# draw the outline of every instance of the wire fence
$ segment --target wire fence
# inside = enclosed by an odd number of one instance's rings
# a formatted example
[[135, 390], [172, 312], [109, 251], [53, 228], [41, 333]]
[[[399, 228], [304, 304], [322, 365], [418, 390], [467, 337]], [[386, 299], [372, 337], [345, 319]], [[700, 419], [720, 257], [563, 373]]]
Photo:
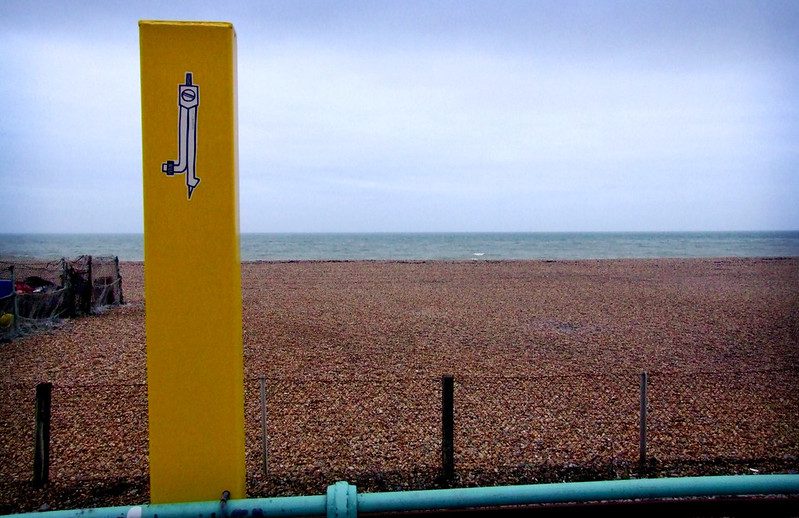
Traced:
[[[250, 494], [303, 492], [338, 479], [348, 479], [370, 490], [437, 485], [442, 459], [442, 417], [441, 378], [399, 377], [291, 379], [266, 377], [267, 466], [265, 471], [259, 377], [245, 380], [246, 462]], [[617, 374], [511, 377], [456, 376], [454, 392], [454, 445], [456, 484], [503, 483], [639, 476], [639, 373]], [[652, 372], [649, 376], [647, 428], [649, 468], [667, 474], [695, 474], [690, 470], [796, 469], [799, 456], [799, 394], [799, 370], [792, 369], [735, 372], [693, 373]], [[52, 392], [50, 481], [73, 482], [100, 479], [147, 477], [147, 390], [145, 384], [73, 386], [55, 383]], [[0, 480], [24, 481], [31, 478], [34, 449], [35, 386], [7, 385], [0, 387]]]
[[105, 307], [123, 303], [122, 282], [117, 257], [80, 256], [74, 259], [63, 259], [56, 261], [0, 261], [0, 338], [7, 339], [53, 324], [62, 318], [102, 311]]

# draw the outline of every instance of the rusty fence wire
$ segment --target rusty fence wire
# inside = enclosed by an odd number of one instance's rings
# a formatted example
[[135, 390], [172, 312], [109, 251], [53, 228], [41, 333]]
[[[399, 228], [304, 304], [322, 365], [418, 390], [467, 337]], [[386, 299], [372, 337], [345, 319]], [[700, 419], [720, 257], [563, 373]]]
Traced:
[[[247, 475], [252, 492], [305, 490], [337, 479], [360, 480], [367, 487], [417, 487], [435, 483], [441, 464], [441, 379], [436, 377], [311, 377], [304, 379], [265, 377], [268, 472], [264, 474], [259, 377], [245, 379], [245, 430]], [[508, 483], [545, 479], [550, 474], [576, 469], [589, 478], [623, 477], [636, 473], [639, 456], [639, 373], [585, 375], [492, 377], [473, 375], [455, 376], [454, 416], [455, 469], [460, 483]], [[653, 467], [698, 463], [770, 462], [795, 468], [799, 454], [799, 371], [792, 369], [739, 372], [688, 373], [650, 372], [648, 385], [647, 456]], [[72, 481], [147, 477], [147, 390], [144, 384], [53, 385], [49, 480]], [[33, 464], [35, 386], [0, 385], [0, 480], [29, 481]]]

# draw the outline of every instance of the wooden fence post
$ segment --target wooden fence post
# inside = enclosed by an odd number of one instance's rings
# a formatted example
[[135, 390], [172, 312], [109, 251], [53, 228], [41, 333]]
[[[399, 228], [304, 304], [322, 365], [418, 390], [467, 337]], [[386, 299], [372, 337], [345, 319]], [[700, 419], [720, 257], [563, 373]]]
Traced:
[[87, 265], [88, 292], [88, 297], [86, 309], [86, 314], [91, 314], [93, 311], [94, 293], [92, 255], [88, 256]]
[[647, 416], [648, 412], [647, 403], [647, 395], [648, 375], [646, 371], [640, 374], [640, 411], [639, 444], [639, 470], [643, 475], [646, 471], [647, 467]]
[[61, 257], [61, 266], [62, 272], [61, 276], [62, 282], [62, 287], [65, 291], [64, 300], [64, 310], [69, 318], [75, 316], [74, 294], [71, 283], [70, 274], [65, 257]]
[[14, 265], [11, 265], [10, 268], [13, 299], [13, 316], [14, 334], [16, 335], [19, 330], [19, 312], [18, 295], [16, 289], [16, 274]]
[[454, 480], [454, 376], [445, 374], [442, 378], [442, 477], [443, 481], [448, 482]]
[[119, 261], [118, 256], [115, 256], [114, 261], [115, 262], [116, 274], [119, 292], [119, 296], [116, 302], [119, 305], [123, 305], [124, 301], [122, 285], [122, 279], [119, 266]]
[[47, 484], [49, 480], [49, 466], [51, 407], [52, 383], [39, 383], [36, 387], [35, 430], [35, 440], [34, 463], [33, 484], [35, 488], [40, 488]]

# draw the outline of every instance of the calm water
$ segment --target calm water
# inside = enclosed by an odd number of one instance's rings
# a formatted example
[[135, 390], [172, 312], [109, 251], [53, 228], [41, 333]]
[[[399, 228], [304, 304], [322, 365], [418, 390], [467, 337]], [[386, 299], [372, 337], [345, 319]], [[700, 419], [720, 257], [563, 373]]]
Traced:
[[[724, 256], [755, 257], [799, 256], [799, 231], [786, 232], [594, 233], [388, 233], [366, 234], [241, 234], [241, 256], [243, 260], [471, 260], [534, 259], [657, 258], [662, 257], [720, 257]], [[0, 256], [46, 258], [74, 257], [85, 254], [96, 255], [117, 255], [122, 260], [143, 260], [143, 242], [141, 234], [0, 234]]]

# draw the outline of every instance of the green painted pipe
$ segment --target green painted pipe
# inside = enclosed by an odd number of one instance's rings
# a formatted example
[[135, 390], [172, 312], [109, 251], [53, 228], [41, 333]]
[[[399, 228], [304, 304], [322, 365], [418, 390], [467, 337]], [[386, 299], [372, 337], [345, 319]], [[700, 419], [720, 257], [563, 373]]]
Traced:
[[42, 512], [12, 515], [16, 518], [252, 518], [310, 516], [327, 516], [333, 518], [355, 518], [358, 512], [393, 512], [472, 508], [530, 504], [712, 496], [763, 495], [786, 495], [799, 494], [799, 474], [783, 475], [751, 475], [647, 479], [468, 488], [357, 494], [356, 487], [342, 481], [329, 486], [326, 495], [231, 500], [224, 504], [218, 501], [117, 507]]
[[220, 501], [144, 505], [72, 510], [62, 510], [9, 515], [15, 518], [189, 518], [216, 518], [275, 517], [326, 516], [327, 497], [323, 495], [279, 497], [252, 499], [229, 500], [224, 506]]
[[799, 494], [799, 475], [747, 475], [743, 476], [720, 476], [601, 481], [509, 486], [465, 488], [400, 492], [366, 493], [358, 495], [358, 512], [379, 512], [410, 511], [535, 504], [661, 498], [780, 494]]

